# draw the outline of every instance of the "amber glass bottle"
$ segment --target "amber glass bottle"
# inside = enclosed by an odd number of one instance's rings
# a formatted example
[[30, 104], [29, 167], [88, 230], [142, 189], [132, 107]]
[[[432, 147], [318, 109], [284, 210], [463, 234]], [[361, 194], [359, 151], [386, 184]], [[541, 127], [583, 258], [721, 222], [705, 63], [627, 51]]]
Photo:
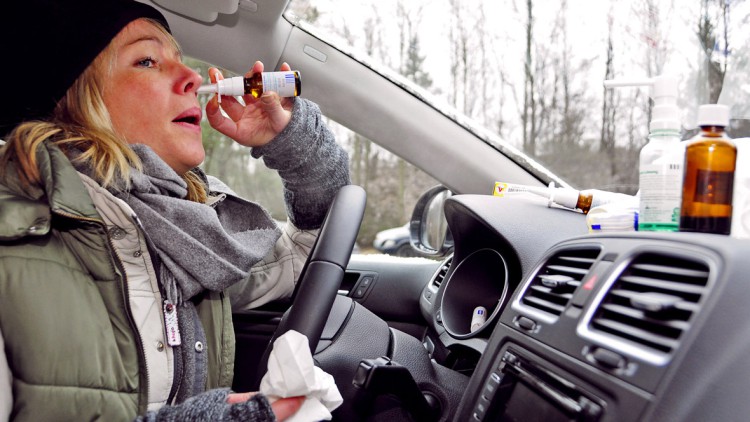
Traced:
[[250, 78], [244, 78], [244, 88], [245, 94], [250, 94], [256, 98], [260, 97], [264, 91], [274, 91], [283, 97], [288, 97], [299, 96], [301, 93], [301, 77], [299, 71], [281, 71], [277, 72], [270, 72], [256, 73]]
[[225, 95], [235, 96], [250, 95], [256, 98], [260, 97], [265, 91], [273, 91], [278, 93], [280, 97], [292, 97], [301, 95], [301, 77], [299, 71], [280, 71], [278, 72], [269, 72], [257, 73], [248, 78], [238, 76], [221, 80], [213, 84], [205, 84], [200, 86], [197, 92], [199, 94], [211, 94], [216, 93], [220, 96]]
[[722, 105], [705, 105], [700, 107], [698, 115], [698, 123], [701, 129], [700, 133], [688, 143], [686, 149], [680, 224], [679, 231], [729, 234], [731, 229], [733, 186], [736, 161], [736, 148], [724, 131], [729, 122], [729, 108]]

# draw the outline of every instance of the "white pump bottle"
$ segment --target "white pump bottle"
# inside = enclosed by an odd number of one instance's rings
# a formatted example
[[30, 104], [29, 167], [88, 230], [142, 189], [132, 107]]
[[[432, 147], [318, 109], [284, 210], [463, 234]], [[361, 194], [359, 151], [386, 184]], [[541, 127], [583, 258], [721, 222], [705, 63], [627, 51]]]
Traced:
[[677, 79], [667, 74], [653, 78], [637, 79], [618, 79], [604, 81], [605, 88], [632, 86], [651, 86], [651, 96], [654, 102], [649, 130], [649, 142], [641, 149], [639, 163], [639, 178], [640, 200], [638, 222], [638, 231], [678, 231], [679, 227], [684, 159], [684, 146], [681, 142], [680, 133], [681, 125], [678, 108], [676, 104], [678, 89]]

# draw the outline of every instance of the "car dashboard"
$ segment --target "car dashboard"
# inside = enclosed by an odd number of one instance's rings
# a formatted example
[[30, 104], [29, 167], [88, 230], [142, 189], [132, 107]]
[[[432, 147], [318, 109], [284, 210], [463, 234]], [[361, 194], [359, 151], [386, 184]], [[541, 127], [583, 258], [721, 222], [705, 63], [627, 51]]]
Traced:
[[[420, 308], [430, 325], [424, 344], [435, 360], [460, 366], [457, 362], [476, 356], [463, 370], [471, 377], [453, 421], [529, 421], [746, 420], [750, 406], [745, 394], [750, 384], [750, 365], [746, 360], [750, 350], [750, 290], [745, 276], [750, 270], [748, 242], [726, 236], [685, 233], [631, 233], [588, 234], [584, 214], [548, 207], [546, 202], [531, 198], [500, 198], [478, 195], [456, 195], [445, 203], [445, 213], [456, 247], [421, 293]], [[486, 321], [477, 329], [471, 329], [473, 311], [478, 305], [487, 309]]]

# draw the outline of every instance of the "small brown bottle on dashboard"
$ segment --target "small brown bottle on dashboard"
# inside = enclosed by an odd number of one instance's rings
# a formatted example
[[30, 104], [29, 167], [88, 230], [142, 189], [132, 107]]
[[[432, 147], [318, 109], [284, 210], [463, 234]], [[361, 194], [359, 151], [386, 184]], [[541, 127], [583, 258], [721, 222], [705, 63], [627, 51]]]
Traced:
[[729, 122], [729, 107], [722, 105], [704, 105], [699, 108], [698, 115], [699, 134], [689, 142], [686, 148], [680, 224], [679, 231], [724, 234], [729, 234], [731, 229], [733, 189], [736, 160], [736, 147], [724, 131]]

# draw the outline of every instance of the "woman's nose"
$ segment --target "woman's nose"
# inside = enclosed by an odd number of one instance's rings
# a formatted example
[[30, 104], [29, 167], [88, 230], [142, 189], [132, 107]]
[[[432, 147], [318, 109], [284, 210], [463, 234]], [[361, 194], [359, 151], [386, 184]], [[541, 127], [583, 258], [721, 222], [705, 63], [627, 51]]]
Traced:
[[181, 70], [183, 73], [179, 83], [178, 90], [182, 93], [195, 93], [200, 86], [204, 82], [200, 74], [188, 66], [184, 64], [180, 64]]

